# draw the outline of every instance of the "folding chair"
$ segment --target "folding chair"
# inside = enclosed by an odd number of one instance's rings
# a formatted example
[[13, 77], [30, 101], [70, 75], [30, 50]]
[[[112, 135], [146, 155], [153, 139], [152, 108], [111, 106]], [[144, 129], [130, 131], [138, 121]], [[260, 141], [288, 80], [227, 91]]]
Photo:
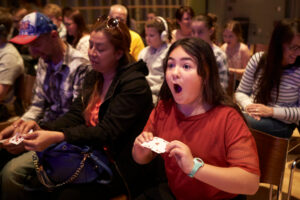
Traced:
[[272, 200], [273, 192], [273, 185], [277, 185], [277, 200], [281, 199], [282, 193], [282, 187], [284, 175], [286, 161], [287, 157], [289, 140], [285, 138], [281, 138], [270, 135], [254, 129], [250, 129], [255, 139], [257, 147], [260, 165], [260, 169], [261, 173], [260, 182], [270, 184], [269, 200]]

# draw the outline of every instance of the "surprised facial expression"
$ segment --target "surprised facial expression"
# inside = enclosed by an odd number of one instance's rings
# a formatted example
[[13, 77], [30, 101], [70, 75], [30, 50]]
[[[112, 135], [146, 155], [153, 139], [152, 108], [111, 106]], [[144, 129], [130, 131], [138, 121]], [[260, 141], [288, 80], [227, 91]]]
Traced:
[[166, 81], [176, 103], [183, 106], [185, 105], [189, 106], [190, 105], [197, 105], [201, 102], [202, 96], [202, 79], [197, 71], [198, 66], [196, 60], [191, 56], [187, 52], [186, 54], [185, 50], [180, 46], [173, 50], [170, 54], [168, 58], [166, 73]]

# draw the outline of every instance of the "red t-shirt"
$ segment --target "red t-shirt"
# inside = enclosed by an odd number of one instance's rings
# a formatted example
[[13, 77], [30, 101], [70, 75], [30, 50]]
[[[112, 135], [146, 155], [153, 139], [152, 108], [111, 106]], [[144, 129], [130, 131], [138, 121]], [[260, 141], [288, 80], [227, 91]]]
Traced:
[[[186, 117], [177, 109], [176, 104], [172, 101], [166, 102], [160, 101], [158, 105], [152, 112], [144, 130], [151, 131], [154, 135], [162, 138], [168, 141], [178, 140], [189, 146], [194, 157], [200, 157], [206, 163], [217, 166], [224, 167], [238, 167], [255, 174], [260, 175], [259, 166], [259, 161], [255, 142], [247, 126], [237, 111], [231, 107], [221, 106], [217, 106], [202, 114]], [[178, 165], [174, 157], [170, 157], [166, 154], [162, 154], [165, 162], [165, 167], [170, 187], [177, 199], [187, 199], [191, 200], [196, 199], [229, 199], [234, 198], [237, 194], [231, 194], [220, 190], [196, 179], [188, 177], [181, 169]]]

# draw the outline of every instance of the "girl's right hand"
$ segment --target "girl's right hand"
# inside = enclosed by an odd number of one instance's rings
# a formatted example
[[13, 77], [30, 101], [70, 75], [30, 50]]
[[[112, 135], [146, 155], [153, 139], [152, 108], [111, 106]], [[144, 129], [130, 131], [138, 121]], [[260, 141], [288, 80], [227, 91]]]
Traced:
[[137, 148], [134, 150], [137, 150], [143, 152], [145, 151], [146, 152], [150, 151], [151, 153], [151, 150], [142, 146], [143, 143], [146, 142], [153, 140], [153, 136], [152, 132], [144, 132], [146, 131], [142, 132], [138, 137], [137, 136], [134, 142], [134, 148]]
[[152, 132], [146, 132], [144, 131], [137, 137], [136, 138], [133, 145], [133, 156], [136, 162], [143, 164], [150, 162], [153, 157], [153, 153], [154, 154], [150, 149], [143, 146], [141, 145], [145, 142], [147, 142], [153, 140], [153, 136]]

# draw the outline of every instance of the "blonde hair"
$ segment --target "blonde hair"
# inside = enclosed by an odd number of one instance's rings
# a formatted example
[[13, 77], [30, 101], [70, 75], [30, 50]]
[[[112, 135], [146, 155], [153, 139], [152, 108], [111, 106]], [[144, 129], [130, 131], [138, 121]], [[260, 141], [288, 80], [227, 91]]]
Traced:
[[56, 18], [62, 17], [62, 10], [58, 5], [49, 3], [50, 4], [45, 5], [44, 10], [43, 8], [43, 13], [48, 16], [52, 16]]

